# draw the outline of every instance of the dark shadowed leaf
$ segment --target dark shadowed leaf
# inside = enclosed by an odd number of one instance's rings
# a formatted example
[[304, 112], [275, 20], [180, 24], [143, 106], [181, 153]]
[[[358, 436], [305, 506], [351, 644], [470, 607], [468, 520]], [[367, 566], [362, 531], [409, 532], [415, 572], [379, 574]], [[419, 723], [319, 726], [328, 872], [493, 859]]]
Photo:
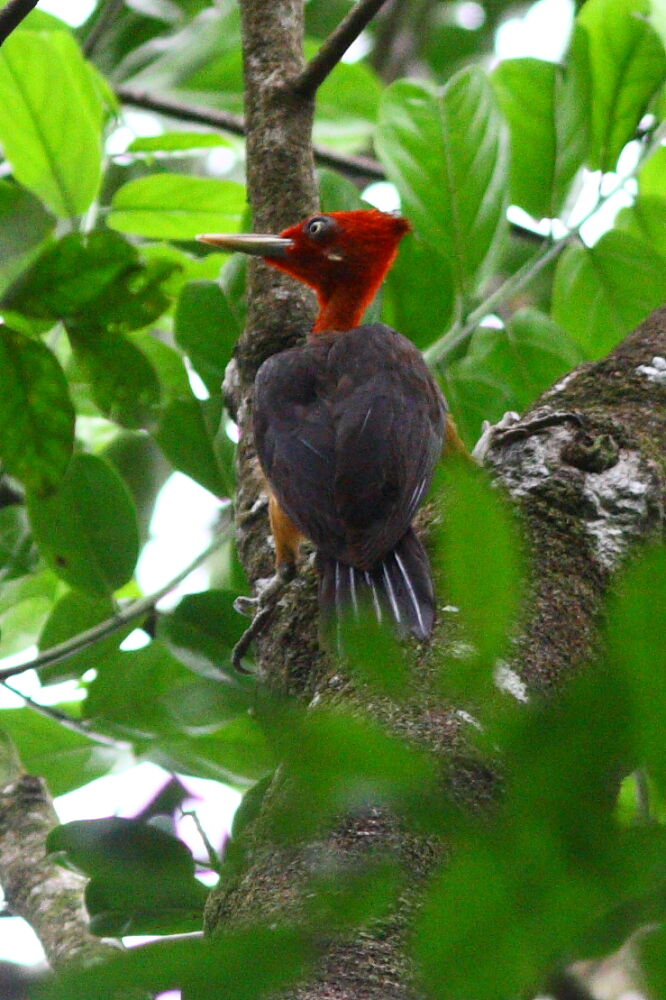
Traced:
[[71, 822], [55, 828], [47, 839], [46, 849], [56, 860], [91, 879], [86, 888], [86, 907], [91, 917], [91, 931], [102, 936], [117, 936], [125, 934], [181, 933], [200, 929], [203, 907], [209, 891], [194, 877], [194, 859], [185, 844], [156, 827], [136, 820], [112, 818]]
[[0, 458], [7, 472], [21, 480], [35, 494], [42, 495], [55, 488], [62, 480], [72, 453], [74, 438], [74, 412], [63, 371], [51, 351], [41, 343], [33, 340], [0, 323]]
[[135, 509], [126, 487], [118, 475], [108, 463], [98, 457], [80, 453], [72, 459], [66, 475], [57, 491], [43, 499], [33, 493], [28, 493], [28, 509], [35, 539], [44, 557], [55, 573], [73, 587], [92, 596], [103, 597], [122, 586], [131, 578], [138, 555], [139, 540]]
[[245, 621], [233, 608], [234, 594], [220, 590], [210, 590], [186, 596], [173, 612], [160, 616], [158, 628], [158, 635], [181, 662], [196, 672], [219, 681], [222, 671], [230, 670], [230, 652], [245, 628]]
[[0, 179], [0, 296], [4, 293], [25, 267], [32, 263], [40, 245], [52, 231], [55, 219], [48, 215], [43, 206], [34, 196], [17, 185]]

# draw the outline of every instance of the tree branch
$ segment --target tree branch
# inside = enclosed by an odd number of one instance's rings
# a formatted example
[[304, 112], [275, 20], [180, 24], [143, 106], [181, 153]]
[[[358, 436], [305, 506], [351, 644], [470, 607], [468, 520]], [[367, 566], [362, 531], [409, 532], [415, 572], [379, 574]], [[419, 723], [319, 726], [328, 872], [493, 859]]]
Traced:
[[177, 586], [210, 557], [231, 534], [232, 528], [230, 517], [231, 505], [229, 504], [223, 511], [227, 518], [224, 524], [216, 529], [213, 539], [207, 548], [197, 555], [194, 560], [178, 574], [157, 591], [128, 605], [112, 617], [24, 662], [0, 670], [0, 682], [31, 669], [38, 670], [43, 667], [63, 660], [82, 650], [91, 646], [151, 611], [159, 601]]
[[36, 6], [38, 0], [10, 0], [0, 11], [0, 46], [9, 36]]
[[[116, 94], [121, 102], [131, 106], [138, 107], [182, 120], [200, 123], [240, 136], [246, 136], [246, 123], [244, 118], [226, 111], [155, 96], [126, 86], [121, 86], [116, 89]], [[314, 146], [314, 157], [320, 164], [340, 170], [348, 175], [373, 179], [385, 179], [385, 173], [381, 165], [371, 157], [345, 155], [322, 146]]]
[[294, 83], [295, 92], [305, 97], [312, 97], [326, 78], [342, 58], [347, 50], [387, 0], [359, 0], [356, 4], [325, 42]]
[[94, 742], [117, 749], [130, 749], [133, 744], [106, 735], [96, 731], [89, 726], [86, 720], [76, 719], [67, 713], [55, 707], [41, 704], [3, 680], [1, 685], [24, 702], [29, 707], [37, 713], [80, 735], [84, 736]]
[[25, 774], [0, 789], [0, 880], [11, 913], [24, 918], [35, 931], [43, 946], [50, 964], [55, 968], [72, 961], [87, 965], [111, 956], [117, 949], [91, 935], [83, 902], [86, 879], [65, 869], [46, 857], [45, 846], [47, 835], [59, 822], [45, 782], [40, 778]]

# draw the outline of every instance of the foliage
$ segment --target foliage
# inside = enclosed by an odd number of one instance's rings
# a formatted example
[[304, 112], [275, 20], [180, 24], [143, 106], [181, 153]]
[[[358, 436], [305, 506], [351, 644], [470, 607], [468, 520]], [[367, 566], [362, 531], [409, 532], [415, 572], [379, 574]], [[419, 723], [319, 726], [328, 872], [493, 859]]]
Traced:
[[[249, 790], [222, 875], [243, 864], [243, 825], [256, 810], [276, 760], [283, 762], [282, 796], [272, 832], [278, 840], [302, 839], [344, 810], [388, 803], [411, 824], [456, 844], [455, 862], [432, 879], [412, 943], [425, 988], [434, 997], [493, 999], [536, 991], [561, 963], [608, 950], [642, 922], [663, 916], [663, 825], [628, 825], [616, 814], [612, 788], [620, 770], [645, 765], [658, 801], [664, 800], [662, 667], [666, 573], [662, 555], [652, 552], [625, 577], [610, 617], [608, 655], [556, 704], [523, 709], [495, 691], [491, 676], [521, 595], [521, 559], [514, 526], [499, 500], [478, 477], [450, 477], [460, 518], [442, 543], [450, 589], [473, 653], [442, 665], [442, 699], [468, 692], [479, 706], [480, 750], [504, 757], [508, 786], [489, 822], [472, 826], [440, 792], [436, 763], [356, 713], [273, 703], [256, 679], [234, 673], [229, 654], [243, 627], [231, 604], [243, 585], [234, 556], [218, 557], [208, 589], [184, 598], [168, 614], [138, 603], [146, 646], [120, 649], [131, 625], [113, 628], [114, 611], [141, 597], [134, 573], [163, 479], [177, 469], [223, 500], [234, 491], [233, 448], [220, 385], [243, 321], [243, 265], [194, 243], [200, 231], [234, 231], [246, 224], [241, 141], [201, 126], [134, 112], [113, 93], [120, 86], [235, 113], [243, 108], [239, 13], [233, 0], [128, 3], [108, 24], [101, 1], [79, 31], [35, 10], [0, 48], [0, 316], [0, 458], [6, 483], [0, 511], [0, 655], [70, 643], [70, 656], [40, 670], [43, 686], [73, 679], [79, 700], [46, 718], [31, 706], [0, 711], [0, 728], [16, 744], [26, 767], [43, 774], [58, 794], [140, 759]], [[666, 63], [658, 16], [645, 0], [585, 0], [560, 64], [530, 57], [504, 60], [488, 73], [486, 56], [509, 5], [487, 0], [477, 28], [463, 27], [462, 4], [416, 4], [428, 22], [392, 46], [380, 17], [366, 32], [368, 53], [359, 63], [339, 65], [319, 93], [314, 136], [343, 154], [375, 152], [413, 225], [382, 295], [382, 317], [415, 341], [438, 373], [467, 444], [507, 409], [523, 410], [574, 364], [603, 356], [666, 297], [666, 156], [663, 148]], [[405, 886], [397, 865], [379, 860], [370, 871], [342, 871], [312, 887], [312, 909], [295, 928], [254, 927], [210, 944], [162, 942], [48, 986], [48, 997], [105, 996], [130, 982], [152, 991], [182, 983], [191, 997], [257, 997], [297, 978], [312, 960], [312, 928], [363, 925], [378, 920]], [[67, 825], [54, 833], [51, 848], [91, 876], [89, 903], [98, 933], [173, 933], [194, 927], [203, 894], [188, 849], [148, 824]], [[347, 649], [360, 681], [397, 704], [408, 695], [408, 669], [390, 637], [350, 625]], [[348, 0], [307, 3], [308, 51], [313, 51], [351, 5]], [[596, 181], [596, 195], [587, 223], [605, 213], [609, 192], [624, 190], [624, 207], [608, 232], [582, 226], [576, 197]], [[324, 208], [355, 207], [366, 192], [339, 173], [321, 171]], [[482, 577], [466, 573], [478, 545], [495, 552]], [[663, 952], [647, 946], [649, 975], [665, 980]], [[83, 649], [75, 638], [93, 628], [100, 640]]]

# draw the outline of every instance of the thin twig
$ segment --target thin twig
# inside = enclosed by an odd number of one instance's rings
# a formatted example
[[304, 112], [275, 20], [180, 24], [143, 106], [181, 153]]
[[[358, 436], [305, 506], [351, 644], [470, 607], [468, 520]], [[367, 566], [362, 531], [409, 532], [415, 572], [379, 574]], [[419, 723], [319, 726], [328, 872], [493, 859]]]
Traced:
[[0, 11], [0, 46], [35, 7], [39, 0], [10, 0]]
[[[225, 111], [154, 96], [144, 91], [139, 91], [127, 86], [121, 86], [116, 89], [116, 94], [121, 102], [131, 106], [138, 107], [183, 120], [201, 123], [243, 137], [246, 133], [245, 118]], [[332, 167], [352, 176], [385, 179], [385, 173], [381, 165], [374, 159], [362, 156], [347, 156], [322, 146], [315, 146], [315, 158], [320, 164]]]
[[148, 613], [162, 598], [176, 587], [200, 565], [207, 560], [228, 537], [231, 529], [231, 503], [222, 512], [227, 516], [224, 524], [216, 530], [213, 540], [208, 547], [177, 575], [157, 591], [128, 605], [113, 616], [90, 629], [44, 651], [35, 657], [0, 671], [0, 681], [32, 669], [38, 669], [63, 660], [82, 650], [91, 646], [122, 628], [130, 622]]
[[294, 83], [293, 90], [303, 97], [311, 97], [343, 57], [346, 51], [372, 19], [386, 0], [359, 0], [328, 38]]
[[120, 750], [131, 749], [132, 744], [126, 741], [116, 739], [93, 729], [83, 720], [78, 720], [64, 711], [53, 706], [43, 705], [6, 682], [2, 680], [2, 686], [22, 700], [29, 707], [39, 714], [80, 735], [84, 736], [94, 742]]

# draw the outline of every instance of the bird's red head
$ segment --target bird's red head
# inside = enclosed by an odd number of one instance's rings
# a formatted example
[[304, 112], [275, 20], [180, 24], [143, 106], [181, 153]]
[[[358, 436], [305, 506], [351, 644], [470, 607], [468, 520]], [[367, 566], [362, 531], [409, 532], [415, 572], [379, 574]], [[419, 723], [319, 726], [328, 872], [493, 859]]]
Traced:
[[315, 332], [351, 329], [359, 324], [366, 309], [374, 298], [396, 256], [400, 240], [412, 228], [406, 219], [375, 210], [357, 210], [316, 215], [283, 231], [279, 237], [258, 236], [236, 237], [207, 236], [199, 238], [214, 245], [262, 256], [267, 263], [306, 283], [316, 291], [320, 306], [320, 313], [314, 328]]

